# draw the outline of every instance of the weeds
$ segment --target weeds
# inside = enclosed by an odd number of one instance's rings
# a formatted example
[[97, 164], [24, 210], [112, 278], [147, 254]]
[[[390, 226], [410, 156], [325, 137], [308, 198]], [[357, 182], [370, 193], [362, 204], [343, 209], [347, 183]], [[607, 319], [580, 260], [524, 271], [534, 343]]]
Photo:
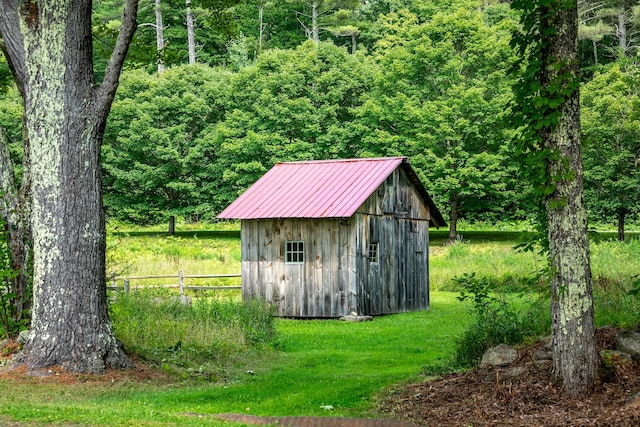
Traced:
[[474, 319], [458, 341], [455, 359], [457, 366], [467, 367], [476, 365], [487, 349], [500, 343], [513, 344], [521, 343], [526, 337], [539, 333], [549, 323], [544, 321], [544, 315], [540, 318], [540, 311], [536, 309], [537, 305], [529, 301], [520, 305], [528, 308], [524, 310], [518, 310], [518, 299], [508, 299], [504, 294], [497, 292], [495, 284], [488, 277], [477, 278], [474, 273], [463, 275], [454, 279], [461, 288], [458, 300], [462, 302], [471, 302]]
[[140, 291], [128, 295], [120, 294], [110, 306], [110, 313], [116, 334], [128, 350], [147, 360], [157, 364], [169, 371], [177, 372], [184, 376], [193, 376], [210, 380], [216, 379], [218, 366], [225, 360], [234, 355], [268, 346], [275, 340], [276, 335], [272, 309], [267, 304], [257, 301], [251, 301], [242, 303], [212, 299], [198, 299], [191, 305], [183, 304], [168, 293], [160, 290]]

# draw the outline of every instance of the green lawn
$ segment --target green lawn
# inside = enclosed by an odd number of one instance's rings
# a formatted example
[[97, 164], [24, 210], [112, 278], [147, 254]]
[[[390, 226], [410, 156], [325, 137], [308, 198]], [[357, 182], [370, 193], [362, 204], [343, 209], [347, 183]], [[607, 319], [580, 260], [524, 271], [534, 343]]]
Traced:
[[[419, 377], [426, 366], [440, 366], [448, 363], [454, 350], [454, 340], [468, 323], [468, 314], [452, 293], [437, 292], [432, 294], [432, 308], [428, 311], [377, 317], [373, 322], [349, 323], [332, 320], [278, 320], [279, 337], [278, 350], [259, 354], [247, 354], [234, 360], [226, 369], [226, 381], [214, 384], [189, 382], [170, 385], [105, 383], [70, 386], [51, 384], [48, 379], [34, 378], [19, 384], [0, 379], [0, 414], [14, 420], [50, 423], [71, 423], [95, 425], [159, 426], [180, 425], [228, 425], [214, 422], [208, 417], [200, 418], [186, 413], [208, 414], [235, 412], [263, 415], [280, 415], [368, 416], [376, 395], [390, 386]], [[331, 411], [321, 408], [328, 404], [335, 409]]]

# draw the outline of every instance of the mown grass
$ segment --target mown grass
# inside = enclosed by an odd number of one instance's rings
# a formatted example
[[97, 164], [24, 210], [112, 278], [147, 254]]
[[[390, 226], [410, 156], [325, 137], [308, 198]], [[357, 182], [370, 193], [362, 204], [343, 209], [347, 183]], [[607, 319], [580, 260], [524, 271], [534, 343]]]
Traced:
[[[0, 386], [11, 393], [0, 393], [0, 413], [15, 420], [51, 423], [75, 423], [97, 425], [206, 425], [223, 426], [207, 416], [200, 418], [186, 413], [207, 414], [233, 412], [268, 415], [366, 416], [371, 409], [376, 395], [391, 385], [417, 378], [426, 366], [448, 366], [455, 349], [454, 337], [460, 335], [468, 320], [468, 313], [452, 293], [433, 293], [432, 310], [380, 317], [371, 322], [348, 323], [331, 320], [276, 320], [279, 339], [277, 350], [245, 353], [224, 366], [225, 380], [218, 383], [188, 382], [170, 385], [135, 383], [88, 383], [72, 387], [51, 383], [47, 379], [35, 378], [26, 382], [0, 381]], [[333, 406], [333, 410], [325, 410], [322, 406]]]

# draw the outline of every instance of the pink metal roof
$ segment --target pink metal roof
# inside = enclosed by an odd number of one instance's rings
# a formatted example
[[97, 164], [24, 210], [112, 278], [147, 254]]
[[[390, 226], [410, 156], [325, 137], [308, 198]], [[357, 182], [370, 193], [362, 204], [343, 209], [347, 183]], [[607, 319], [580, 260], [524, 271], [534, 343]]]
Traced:
[[[357, 210], [397, 167], [405, 163], [407, 168], [411, 169], [407, 157], [380, 158], [312, 161], [278, 163], [217, 216], [222, 219], [308, 218], [330, 218], [351, 217]], [[428, 195], [424, 191], [424, 195], [432, 206]]]

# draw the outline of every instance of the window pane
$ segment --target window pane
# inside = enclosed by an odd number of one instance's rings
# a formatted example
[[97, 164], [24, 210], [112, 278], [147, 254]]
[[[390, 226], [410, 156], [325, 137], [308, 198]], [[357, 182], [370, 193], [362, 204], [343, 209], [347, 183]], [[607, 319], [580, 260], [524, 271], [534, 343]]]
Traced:
[[300, 263], [304, 262], [304, 243], [301, 241], [287, 241], [285, 247], [285, 262], [290, 263]]

